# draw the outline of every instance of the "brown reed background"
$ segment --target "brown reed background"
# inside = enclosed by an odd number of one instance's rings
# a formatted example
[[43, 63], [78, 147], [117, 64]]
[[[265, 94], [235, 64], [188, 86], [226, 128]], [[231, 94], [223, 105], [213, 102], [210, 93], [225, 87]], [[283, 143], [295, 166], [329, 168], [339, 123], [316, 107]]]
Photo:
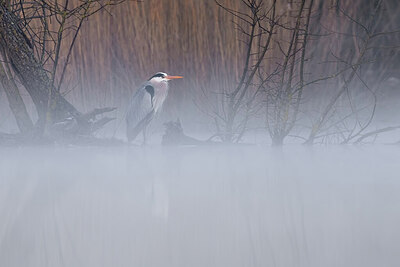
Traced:
[[[139, 84], [158, 70], [185, 76], [183, 81], [175, 82], [171, 91], [166, 106], [177, 111], [182, 104], [194, 107], [191, 100], [201, 96], [203, 90], [209, 92], [218, 91], [220, 87], [227, 88], [235, 85], [242, 69], [244, 59], [245, 36], [239, 34], [234, 25], [239, 20], [217, 6], [214, 0], [152, 0], [132, 1], [110, 8], [108, 12], [98, 13], [85, 22], [74, 48], [65, 85], [62, 90], [78, 109], [86, 110], [100, 106], [116, 106], [122, 116], [132, 94]], [[330, 7], [339, 0], [315, 0], [314, 32], [321, 32], [320, 23], [338, 32], [351, 32], [353, 27], [349, 21], [336, 17]], [[351, 53], [356, 44], [337, 36], [333, 38], [322, 38], [312, 44], [311, 54], [321, 58], [321, 62], [329, 54], [332, 48], [345, 53]], [[341, 0], [340, 4], [349, 14], [358, 17], [369, 10], [373, 1], [359, 0]], [[385, 7], [387, 12], [381, 23], [392, 29], [399, 25], [399, 6], [396, 0], [385, 0]], [[296, 0], [278, 0], [278, 13], [283, 13], [296, 6]], [[247, 11], [241, 0], [220, 0], [221, 3], [235, 10]], [[269, 59], [279, 55], [276, 45], [269, 53]], [[61, 54], [67, 55], [66, 45]], [[273, 0], [265, 0], [267, 6]], [[314, 70], [322, 70], [320, 66]], [[399, 57], [397, 52], [394, 58]]]
[[[124, 104], [137, 85], [155, 72], [162, 71], [185, 76], [185, 80], [178, 84], [175, 92], [171, 91], [171, 97], [178, 100], [188, 93], [201, 88], [212, 91], [215, 86], [230, 86], [234, 85], [240, 73], [243, 59], [244, 37], [239, 35], [232, 22], [239, 21], [217, 6], [213, 0], [145, 0], [140, 2], [132, 1], [110, 9], [110, 13], [103, 12], [91, 17], [83, 27], [73, 53], [73, 57], [69, 70], [68, 95], [70, 99], [84, 108], [88, 105]], [[338, 22], [328, 8], [338, 0], [318, 0], [313, 7], [322, 9], [321, 17], [326, 16], [323, 23], [338, 31], [348, 31], [350, 27], [349, 21]], [[356, 0], [341, 1], [341, 6], [349, 13], [356, 16], [374, 1]], [[396, 15], [399, 8], [395, 1], [387, 1], [386, 8], [392, 10], [392, 16], [387, 18], [388, 24], [397, 24], [398, 20]], [[235, 10], [245, 10], [240, 0], [224, 0], [220, 2]], [[295, 0], [280, 0], [278, 3], [280, 12], [291, 8]], [[332, 39], [325, 38], [326, 55], [332, 46]], [[335, 39], [336, 46], [340, 47], [341, 40]], [[265, 1], [267, 5], [271, 1]]]

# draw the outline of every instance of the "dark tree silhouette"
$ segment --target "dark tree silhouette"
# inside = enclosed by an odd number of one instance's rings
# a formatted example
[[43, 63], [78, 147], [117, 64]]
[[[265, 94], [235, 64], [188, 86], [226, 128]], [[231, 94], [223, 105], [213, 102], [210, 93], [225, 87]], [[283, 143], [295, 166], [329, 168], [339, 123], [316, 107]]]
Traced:
[[[3, 60], [0, 69], [0, 81], [5, 90], [9, 104], [17, 122], [20, 132], [31, 138], [46, 135], [52, 135], [55, 129], [59, 138], [67, 136], [59, 133], [66, 132], [68, 136], [75, 135], [89, 135], [113, 119], [108, 117], [97, 120], [97, 115], [112, 111], [114, 108], [107, 108], [99, 109], [83, 114], [64, 98], [60, 91], [63, 84], [66, 71], [72, 51], [83, 22], [92, 15], [109, 6], [120, 4], [125, 0], [110, 1], [94, 0], [80, 1], [78, 5], [70, 3], [66, 0], [61, 4], [57, 1], [37, 1], [25, 2], [0, 0], [0, 49]], [[29, 94], [35, 106], [38, 119], [34, 124], [30, 115], [27, 111], [14, 78], [16, 78]], [[66, 56], [61, 60], [61, 49], [63, 45], [68, 47]], [[56, 21], [57, 27], [50, 26], [50, 20]], [[73, 38], [64, 38], [69, 33]]]

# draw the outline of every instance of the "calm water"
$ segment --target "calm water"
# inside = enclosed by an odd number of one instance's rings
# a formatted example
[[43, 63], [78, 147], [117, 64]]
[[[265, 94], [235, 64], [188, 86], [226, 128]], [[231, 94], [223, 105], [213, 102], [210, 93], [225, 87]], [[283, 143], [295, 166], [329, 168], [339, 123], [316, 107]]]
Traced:
[[232, 148], [187, 148], [166, 149], [156, 146], [143, 148], [2, 148], [0, 152], [0, 267], [52, 266], [96, 267], [103, 266], [185, 267], [240, 266], [400, 266], [400, 146], [332, 147], [287, 147], [282, 150], [258, 146], [248, 146]]

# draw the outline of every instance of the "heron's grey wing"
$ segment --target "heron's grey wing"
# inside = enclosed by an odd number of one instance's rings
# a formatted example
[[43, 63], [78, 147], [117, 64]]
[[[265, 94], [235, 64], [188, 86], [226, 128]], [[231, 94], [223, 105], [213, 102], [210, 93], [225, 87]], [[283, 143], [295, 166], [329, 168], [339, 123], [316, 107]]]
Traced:
[[127, 128], [127, 136], [129, 141], [135, 139], [138, 134], [143, 130], [145, 126], [147, 126], [153, 117], [154, 113], [153, 104], [152, 102], [154, 94], [154, 88], [148, 84], [143, 84], [134, 95], [131, 101], [126, 118]]

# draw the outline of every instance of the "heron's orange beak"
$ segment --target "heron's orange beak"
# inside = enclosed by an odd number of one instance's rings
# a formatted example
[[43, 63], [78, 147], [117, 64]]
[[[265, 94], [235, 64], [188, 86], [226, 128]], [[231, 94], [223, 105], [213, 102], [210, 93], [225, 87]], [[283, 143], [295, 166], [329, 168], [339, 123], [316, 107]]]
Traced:
[[182, 76], [166, 76], [166, 79], [170, 80], [175, 79], [181, 79], [184, 77]]

